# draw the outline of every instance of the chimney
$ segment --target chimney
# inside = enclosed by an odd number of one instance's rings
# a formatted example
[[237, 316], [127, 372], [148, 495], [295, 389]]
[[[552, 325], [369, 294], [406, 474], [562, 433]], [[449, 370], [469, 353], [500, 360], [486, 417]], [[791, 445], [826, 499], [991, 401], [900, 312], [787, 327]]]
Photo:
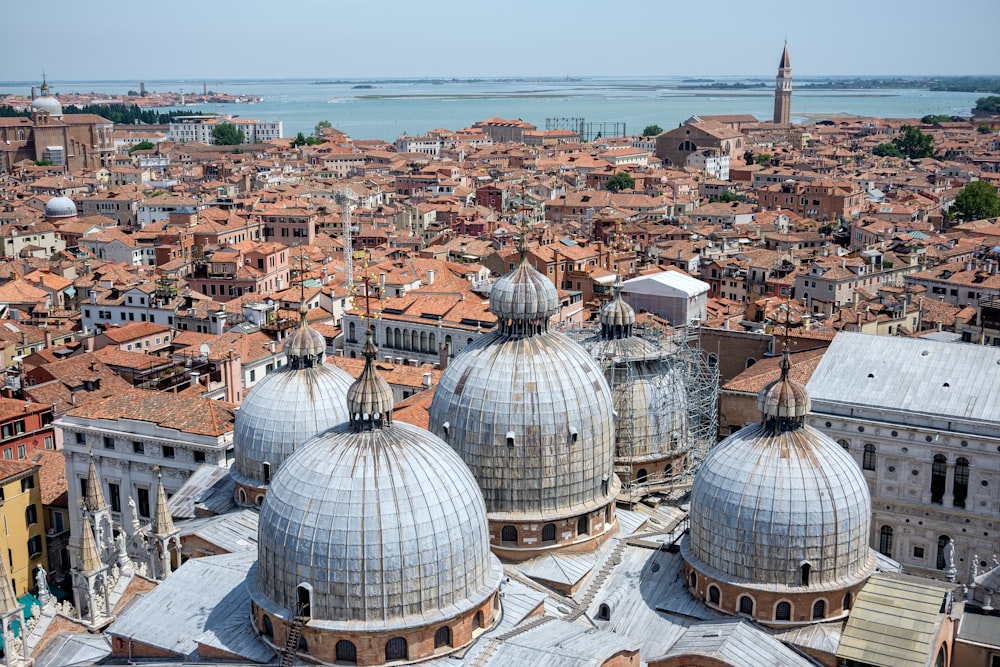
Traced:
[[224, 400], [231, 403], [240, 403], [242, 399], [242, 365], [240, 356], [231, 348], [228, 354], [221, 364], [222, 378], [225, 384]]
[[451, 342], [445, 342], [440, 344], [439, 345], [439, 366], [442, 371], [446, 369], [451, 355]]
[[432, 374], [428, 372], [423, 374], [422, 381], [422, 386], [426, 388], [430, 387], [432, 383]]
[[88, 292], [90, 303], [92, 305], [96, 305], [97, 301], [97, 295], [96, 290], [90, 289]]
[[53, 346], [53, 341], [51, 332], [47, 328], [45, 331], [45, 348], [50, 350]]
[[430, 269], [426, 271], [427, 275], [428, 285], [433, 285], [435, 281], [436, 270]]

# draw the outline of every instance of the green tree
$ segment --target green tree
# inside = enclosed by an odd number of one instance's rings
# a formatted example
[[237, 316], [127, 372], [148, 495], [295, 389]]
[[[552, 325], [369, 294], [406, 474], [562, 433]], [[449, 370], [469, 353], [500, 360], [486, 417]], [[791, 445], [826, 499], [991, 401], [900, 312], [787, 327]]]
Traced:
[[312, 136], [305, 136], [303, 132], [299, 132], [291, 143], [292, 148], [307, 145], [316, 145], [322, 143], [320, 140]]
[[933, 144], [933, 136], [922, 132], [914, 126], [908, 125], [902, 125], [899, 135], [892, 140], [892, 144], [903, 153], [903, 155], [911, 159], [925, 158], [934, 156]]
[[662, 128], [658, 124], [653, 124], [645, 127], [641, 135], [648, 137], [657, 135], [663, 132]]
[[243, 130], [228, 122], [223, 122], [216, 125], [212, 131], [212, 137], [216, 145], [239, 145], [243, 143], [245, 138]]
[[992, 126], [987, 123], [982, 123], [977, 126], [977, 132], [984, 134], [992, 133], [993, 131]]
[[950, 122], [954, 119], [951, 116], [942, 114], [936, 115], [926, 115], [921, 118], [921, 122], [925, 124], [931, 124], [943, 122]]
[[984, 181], [974, 181], [965, 186], [956, 197], [954, 204], [949, 211], [949, 218], [965, 221], [978, 220], [1000, 216], [1000, 198], [995, 187]]
[[755, 160], [758, 165], [764, 166], [768, 165], [773, 156], [767, 153], [762, 153], [757, 155]]
[[892, 143], [885, 142], [887, 143], [881, 143], [874, 147], [872, 151], [874, 155], [879, 156], [895, 157], [900, 158], [904, 157], [903, 153]]
[[314, 129], [314, 136], [318, 138], [322, 136], [323, 130], [328, 129], [332, 129], [332, 124], [327, 120], [320, 120], [316, 125]]
[[618, 172], [608, 179], [606, 186], [606, 189], [613, 192], [617, 192], [621, 190], [629, 190], [634, 188], [635, 184], [634, 180], [627, 172]]
[[149, 141], [141, 141], [129, 148], [128, 153], [131, 154], [136, 151], [143, 150], [149, 150], [155, 148], [155, 144]]
[[977, 99], [976, 104], [972, 111], [975, 113], [996, 113], [1000, 112], [1000, 96], [988, 96]]

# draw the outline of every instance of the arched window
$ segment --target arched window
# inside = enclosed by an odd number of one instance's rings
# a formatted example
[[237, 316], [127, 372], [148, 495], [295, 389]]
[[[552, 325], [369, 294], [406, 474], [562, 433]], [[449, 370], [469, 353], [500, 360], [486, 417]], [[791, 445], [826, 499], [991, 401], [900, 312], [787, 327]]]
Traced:
[[837, 442], [845, 451], [849, 451], [850, 449], [850, 444], [848, 440], [844, 439], [838, 439]]
[[610, 608], [608, 604], [602, 603], [599, 607], [597, 616], [597, 620], [610, 620]]
[[825, 600], [820, 599], [815, 602], [813, 606], [813, 610], [812, 615], [813, 620], [819, 620], [825, 618]]
[[891, 526], [885, 525], [880, 528], [879, 551], [883, 556], [892, 557], [893, 535], [893, 530]]
[[271, 620], [266, 614], [263, 618], [263, 631], [265, 636], [269, 638], [273, 638], [273, 625]]
[[809, 586], [811, 570], [811, 564], [807, 562], [801, 564], [800, 569], [800, 582], [802, 586]]
[[301, 584], [297, 586], [297, 616], [311, 617], [311, 597], [312, 591], [310, 586], [306, 584]]
[[775, 620], [782, 621], [786, 621], [791, 620], [791, 614], [792, 608], [790, 603], [786, 601], [783, 601], [778, 603], [775, 609]]
[[757, 361], [754, 357], [750, 357], [746, 360], [745, 367], [745, 368], [749, 368], [754, 365]]
[[690, 586], [693, 590], [697, 588], [697, 574], [692, 570], [689, 577]]
[[263, 462], [262, 466], [263, 470], [263, 481], [266, 485], [270, 483], [271, 473], [271, 467], [269, 462]]
[[478, 611], [475, 615], [473, 621], [473, 629], [479, 629], [484, 627], [484, 616], [482, 611]]
[[585, 535], [589, 534], [589, 519], [587, 515], [583, 515], [578, 518], [577, 527], [577, 535]]
[[935, 667], [945, 667], [947, 664], [947, 645], [942, 645], [936, 657], [935, 662]]
[[844, 596], [842, 608], [846, 611], [851, 609], [852, 603], [852, 595], [850, 591], [847, 591]]
[[968, 494], [969, 472], [969, 460], [963, 457], [956, 460], [955, 474], [953, 485], [953, 506], [965, 508], [966, 504], [966, 499]]
[[947, 466], [947, 458], [943, 455], [939, 454], [934, 456], [933, 460], [930, 487], [931, 493], [931, 502], [937, 504], [942, 504], [944, 495], [946, 488]]
[[449, 626], [443, 626], [435, 632], [434, 639], [434, 645], [435, 649], [447, 646], [451, 646], [451, 632]]
[[686, 139], [679, 144], [678, 147], [678, 152], [693, 152], [697, 150], [696, 144], [691, 141]]
[[357, 653], [356, 646], [351, 642], [347, 640], [339, 640], [335, 646], [335, 658], [337, 662], [356, 663], [357, 659]]
[[715, 353], [710, 353], [707, 358], [707, 362], [710, 368], [714, 368], [718, 366], [718, 357]]
[[667, 478], [671, 477], [673, 474], [673, 467], [672, 463], [667, 463], [667, 464], [664, 470], [664, 477]]
[[874, 471], [876, 468], [876, 448], [874, 444], [869, 443], [864, 445], [863, 466], [863, 470], [870, 470]]
[[401, 660], [408, 659], [408, 645], [406, 639], [402, 637], [393, 637], [386, 643], [385, 652], [386, 661]]
[[742, 595], [739, 600], [739, 613], [753, 616], [754, 606], [754, 602], [752, 598], [746, 595]]
[[951, 539], [946, 535], [941, 535], [938, 540], [937, 557], [937, 569], [944, 570], [948, 565], [946, 555], [946, 549]]
[[[348, 342], [352, 343], [356, 342], [356, 327], [354, 322], [350, 322], [348, 328]], [[386, 337], [388, 336], [388, 332], [386, 330]]]
[[721, 594], [719, 588], [713, 584], [710, 586], [708, 591], [710, 604], [711, 603], [717, 606], [721, 604]]
[[501, 539], [503, 542], [518, 543], [518, 532], [515, 526], [507, 525], [502, 527], [501, 534]]
[[30, 527], [31, 526], [37, 523], [37, 508], [35, 504], [30, 504], [26, 506], [25, 512], [25, 516], [26, 526]]
[[542, 529], [542, 543], [552, 543], [556, 541], [556, 528], [554, 524], [549, 523], [544, 525]]
[[238, 499], [240, 504], [247, 504], [247, 497], [245, 489], [240, 488], [238, 491]]
[[638, 470], [636, 480], [637, 484], [642, 484], [646, 483], [648, 478], [648, 474], [646, 469], [643, 468]]

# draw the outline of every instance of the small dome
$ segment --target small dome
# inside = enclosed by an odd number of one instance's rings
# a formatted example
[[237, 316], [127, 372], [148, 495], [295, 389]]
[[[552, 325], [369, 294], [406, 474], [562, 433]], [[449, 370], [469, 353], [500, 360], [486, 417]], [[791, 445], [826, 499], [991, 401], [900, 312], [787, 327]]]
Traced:
[[632, 328], [636, 321], [635, 310], [621, 297], [620, 290], [617, 286], [614, 298], [602, 308], [600, 315], [602, 334], [609, 338], [622, 338], [630, 336]]
[[51, 198], [46, 204], [44, 210], [44, 218], [65, 218], [76, 217], [78, 213], [75, 203], [70, 198], [63, 196], [57, 196]]
[[495, 282], [489, 294], [491, 312], [499, 318], [501, 329], [517, 333], [547, 330], [550, 318], [558, 312], [559, 304], [558, 292], [550, 280], [531, 266], [527, 261], [527, 249], [526, 240], [522, 239], [520, 247], [521, 258], [518, 267]]
[[392, 425], [392, 413], [394, 398], [391, 387], [377, 372], [374, 365], [374, 360], [377, 353], [373, 338], [373, 331], [369, 328], [366, 333], [366, 342], [363, 352], [367, 361], [361, 376], [348, 390], [347, 401], [351, 425], [361, 428], [377, 426], [384, 421], [388, 425]]
[[770, 428], [789, 429], [799, 426], [810, 410], [811, 404], [809, 396], [804, 386], [792, 380], [788, 375], [790, 367], [789, 353], [785, 349], [781, 365], [781, 376], [764, 387], [758, 394], [757, 405], [763, 416], [765, 424]]
[[301, 318], [300, 324], [287, 338], [283, 348], [290, 365], [294, 364], [303, 367], [310, 365], [321, 364], [325, 361], [326, 340], [320, 333], [308, 325], [305, 318], [305, 313], [300, 313]]
[[234, 427], [234, 464], [230, 473], [237, 483], [254, 488], [263, 487], [293, 451], [313, 436], [348, 420], [346, 395], [354, 380], [350, 375], [336, 367], [323, 363], [323, 349], [311, 344], [317, 332], [307, 326], [298, 328], [286, 342], [285, 349], [289, 363], [268, 374], [250, 389], [237, 412]]

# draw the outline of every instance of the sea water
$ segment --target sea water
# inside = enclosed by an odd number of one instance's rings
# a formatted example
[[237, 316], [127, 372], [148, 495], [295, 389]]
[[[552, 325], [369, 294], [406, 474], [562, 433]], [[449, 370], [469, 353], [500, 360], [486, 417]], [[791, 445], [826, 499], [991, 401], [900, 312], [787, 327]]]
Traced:
[[[685, 77], [570, 77], [565, 78], [341, 80], [207, 80], [146, 81], [147, 91], [201, 93], [204, 88], [233, 95], [262, 97], [264, 101], [253, 104], [202, 104], [185, 106], [193, 112], [212, 112], [283, 123], [284, 136], [312, 133], [317, 121], [326, 120], [353, 138], [393, 140], [401, 134], [420, 135], [434, 128], [458, 129], [491, 117], [524, 120], [546, 130], [548, 119], [554, 119], [552, 127], [570, 127], [581, 118], [595, 128], [605, 123], [609, 133], [624, 126], [625, 133], [636, 134], [652, 123], [669, 130], [694, 114], [750, 114], [767, 121], [773, 114], [773, 79], [766, 77], [712, 77], [713, 83], [765, 83], [766, 88], [689, 88], [694, 85], [706, 85], [706, 80], [685, 81]], [[795, 79], [800, 87], [792, 92], [792, 122], [808, 122], [830, 116], [853, 115], [892, 118], [917, 118], [929, 114], [968, 115], [981, 94], [906, 89], [808, 90], [801, 87], [809, 79]], [[140, 88], [137, 81], [95, 81], [50, 81], [54, 94], [93, 92], [120, 94]], [[31, 84], [23, 82], [0, 82], [0, 93], [28, 95]]]

